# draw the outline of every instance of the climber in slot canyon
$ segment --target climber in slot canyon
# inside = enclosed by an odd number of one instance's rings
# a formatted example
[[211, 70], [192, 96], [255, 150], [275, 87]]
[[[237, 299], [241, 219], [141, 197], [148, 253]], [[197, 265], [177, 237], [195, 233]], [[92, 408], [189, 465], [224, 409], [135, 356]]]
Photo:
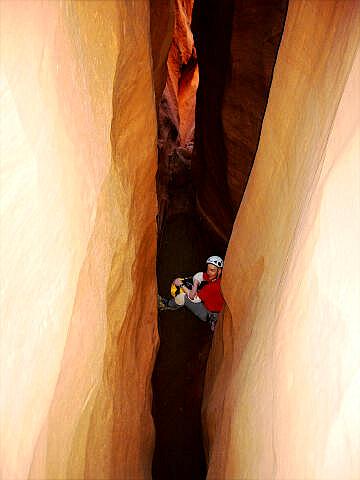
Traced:
[[206, 261], [207, 268], [205, 272], [198, 272], [193, 277], [181, 278], [176, 278], [171, 285], [171, 290], [172, 298], [168, 299], [158, 295], [158, 307], [160, 311], [169, 310], [176, 310], [184, 306], [192, 312], [197, 317], [204, 322], [208, 322], [212, 331], [214, 331], [217, 320], [218, 314], [222, 310], [224, 302], [221, 290], [221, 277], [223, 265], [223, 261], [221, 257], [217, 256], [211, 256]]

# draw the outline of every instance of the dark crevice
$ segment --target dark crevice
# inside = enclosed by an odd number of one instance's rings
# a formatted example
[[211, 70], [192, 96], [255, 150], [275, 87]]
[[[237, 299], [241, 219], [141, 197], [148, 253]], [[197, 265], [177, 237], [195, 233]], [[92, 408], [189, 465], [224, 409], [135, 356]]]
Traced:
[[[167, 311], [159, 314], [158, 324], [160, 344], [152, 378], [153, 392], [153, 407], [152, 412], [156, 429], [156, 441], [153, 462], [153, 480], [186, 479], [203, 480], [206, 476], [206, 464], [203, 446], [201, 419], [201, 407], [206, 364], [211, 345], [212, 335], [209, 325], [202, 322], [185, 309], [174, 311]], [[175, 276], [188, 276], [204, 269], [204, 259], [213, 254], [225, 255], [225, 245], [218, 242], [206, 228], [194, 209], [195, 196], [191, 182], [190, 169], [183, 166], [178, 168], [173, 167], [169, 183], [169, 201], [171, 205], [180, 201], [182, 211], [167, 218], [159, 246], [157, 268], [158, 288], [161, 295], [170, 297], [170, 285]], [[174, 163], [181, 162], [180, 158], [173, 158]]]
[[[196, 97], [196, 120], [195, 139], [181, 143], [180, 132], [180, 112], [174, 109], [174, 99], [165, 96], [160, 100], [158, 149], [159, 167], [157, 181], [159, 209], [158, 220], [158, 247], [157, 268], [158, 290], [161, 296], [170, 297], [170, 284], [176, 276], [189, 276], [204, 269], [206, 258], [211, 255], [219, 255], [224, 258], [233, 223], [252, 168], [259, 139], [277, 53], [286, 17], [287, 0], [276, 0], [271, 4], [257, 0], [230, 0], [224, 3], [216, 0], [195, 0], [192, 26], [196, 42], [192, 55], [186, 63], [179, 65], [180, 76], [178, 80], [179, 92], [186, 88], [199, 56], [200, 82]], [[212, 342], [212, 333], [209, 327], [184, 308], [176, 311], [160, 312], [158, 320], [160, 344], [152, 378], [153, 394], [152, 412], [157, 433], [153, 461], [153, 480], [205, 480], [207, 467], [203, 445], [201, 418], [201, 408], [207, 360]], [[229, 180], [233, 176], [239, 192], [232, 191]], [[249, 48], [244, 50], [244, 38]]]

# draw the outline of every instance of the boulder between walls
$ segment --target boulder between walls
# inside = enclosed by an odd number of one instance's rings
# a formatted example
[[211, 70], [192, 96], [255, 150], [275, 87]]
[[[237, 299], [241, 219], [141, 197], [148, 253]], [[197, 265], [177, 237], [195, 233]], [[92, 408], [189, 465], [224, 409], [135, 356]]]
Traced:
[[150, 410], [150, 379], [158, 340], [156, 325], [156, 165], [156, 119], [150, 53], [149, 6], [147, 1], [68, 2], [0, 1], [2, 94], [1, 109], [3, 131], [1, 164], [2, 174], [1, 276], [3, 280], [1, 312], [1, 474], [4, 479], [151, 478], [151, 464], [154, 434]]
[[357, 479], [360, 474], [359, 411], [360, 385], [358, 379], [360, 368], [359, 295], [359, 184], [359, 138], [360, 132], [359, 77], [360, 73], [359, 36], [360, 4], [356, 0], [343, 2], [315, 0], [310, 2], [291, 1], [276, 65], [257, 156], [233, 230], [225, 261], [223, 288], [227, 309], [215, 332], [213, 349], [210, 355], [204, 396], [203, 417], [209, 460], [208, 479], [230, 478], [253, 479]]

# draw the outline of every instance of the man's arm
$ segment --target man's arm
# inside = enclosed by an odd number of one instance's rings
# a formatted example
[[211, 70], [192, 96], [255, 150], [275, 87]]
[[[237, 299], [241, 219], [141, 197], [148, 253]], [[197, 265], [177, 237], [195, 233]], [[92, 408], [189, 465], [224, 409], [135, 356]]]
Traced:
[[191, 290], [188, 294], [189, 298], [192, 300], [194, 299], [197, 293], [197, 291], [198, 287], [202, 280], [203, 276], [203, 272], [199, 272], [193, 276], [193, 286]]

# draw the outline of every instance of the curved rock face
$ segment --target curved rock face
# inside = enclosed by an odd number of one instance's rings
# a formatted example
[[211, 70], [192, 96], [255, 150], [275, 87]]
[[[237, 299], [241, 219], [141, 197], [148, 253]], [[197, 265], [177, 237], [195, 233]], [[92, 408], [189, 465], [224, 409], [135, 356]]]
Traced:
[[[166, 217], [185, 210], [187, 206], [181, 201], [171, 202], [173, 180], [183, 179], [184, 183], [189, 183], [190, 173], [190, 162], [193, 146], [195, 122], [195, 106], [196, 92], [199, 80], [196, 54], [193, 37], [190, 26], [192, 16], [193, 0], [176, 0], [174, 5], [175, 11], [175, 23], [172, 41], [167, 61], [167, 79], [158, 110], [158, 176], [157, 189], [159, 201], [159, 208], [158, 225], [161, 232]], [[154, 25], [154, 29], [160, 27]]]
[[[151, 396], [150, 381], [157, 346], [155, 253], [156, 247], [156, 111], [153, 98], [162, 90], [165, 52], [170, 43], [172, 1], [156, 0], [166, 29], [153, 38], [153, 63], [150, 57], [150, 7], [148, 1], [0, 1], [1, 43], [1, 215], [0, 454], [1, 476], [5, 479], [150, 479], [154, 434], [150, 411]], [[223, 287], [228, 307], [216, 330], [207, 377], [204, 414], [209, 460], [208, 478], [275, 479], [358, 479], [360, 474], [359, 415], [359, 235], [359, 39], [360, 3], [356, 0], [292, 1], [290, 5], [255, 164], [237, 217], [226, 258]], [[280, 1], [268, 15], [244, 2], [208, 2], [198, 4], [216, 15], [218, 31], [210, 13], [199, 23], [217, 40], [206, 45], [211, 60], [204, 62], [204, 81], [199, 96], [198, 164], [199, 206], [222, 238], [227, 238], [256, 148], [266, 96], [285, 7]], [[188, 102], [195, 74], [193, 48], [185, 48], [187, 62], [178, 87], [174, 76], [171, 83], [181, 112], [189, 113]], [[192, 136], [190, 120], [180, 121], [175, 110], [171, 129], [177, 154], [189, 165], [189, 150], [179, 144]], [[259, 61], [261, 44], [265, 46], [260, 73], [240, 47], [251, 44], [256, 65]], [[263, 30], [251, 34], [245, 27], [245, 18], [252, 24], [260, 17]], [[179, 1], [188, 26], [190, 2]], [[204, 36], [198, 47], [204, 49]]]
[[[184, 145], [188, 140], [192, 141], [193, 137], [195, 116], [195, 97], [197, 86], [198, 77], [196, 53], [194, 47], [194, 42], [192, 33], [190, 27], [192, 15], [193, 4], [193, 0], [175, 0], [175, 25], [172, 43], [169, 52], [167, 63], [168, 77], [161, 101], [160, 108], [167, 116], [175, 129], [177, 133], [176, 139], [180, 145]], [[160, 129], [164, 123], [164, 120], [159, 122]], [[162, 139], [161, 128], [158, 136]]]
[[1, 78], [2, 156], [1, 291], [1, 476], [5, 479], [150, 478], [153, 443], [153, 430], [150, 412], [150, 380], [157, 340], [155, 267], [156, 233], [155, 224], [156, 124], [149, 43], [149, 7], [146, 1], [127, 2], [117, 2], [31, 2], [1, 1]]
[[175, 17], [175, 0], [152, 0], [150, 3], [150, 21], [151, 41], [153, 64], [153, 69], [155, 96], [155, 103], [158, 108], [166, 84], [167, 74], [167, 60], [173, 37]]
[[256, 159], [234, 227], [225, 262], [223, 289], [228, 307], [215, 335], [207, 376], [204, 411], [209, 457], [208, 479], [229, 478], [256, 479], [357, 479], [360, 474], [360, 412], [357, 401], [360, 397], [359, 264], [360, 213], [359, 150], [360, 121], [359, 77], [360, 73], [359, 40], [360, 3], [356, 1], [326, 2], [291, 2], [276, 66]]
[[195, 146], [196, 155], [193, 160], [193, 171], [196, 183], [198, 208], [216, 233], [226, 240], [230, 237], [231, 229], [242, 198], [255, 156], [278, 47], [281, 36], [286, 13], [287, 0], [279, 0], [268, 2], [261, 0], [233, 0], [229, 2], [219, 2], [215, 0], [200, 0], [195, 3], [193, 18], [193, 28], [200, 72], [200, 81], [197, 96]]

